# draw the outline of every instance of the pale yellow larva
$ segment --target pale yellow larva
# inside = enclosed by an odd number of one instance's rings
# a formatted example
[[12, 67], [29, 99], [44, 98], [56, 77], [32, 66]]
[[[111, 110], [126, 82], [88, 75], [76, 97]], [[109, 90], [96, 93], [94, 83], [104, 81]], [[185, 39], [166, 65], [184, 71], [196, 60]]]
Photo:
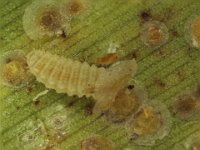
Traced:
[[80, 97], [84, 96], [89, 97], [93, 97], [97, 102], [95, 106], [95, 111], [99, 113], [108, 109], [112, 103], [116, 96], [118, 91], [128, 84], [128, 83], [135, 73], [137, 66], [135, 60], [129, 60], [120, 62], [113, 65], [107, 69], [103, 68], [99, 68], [94, 65], [90, 66], [87, 62], [81, 63], [81, 62], [51, 54], [52, 53], [41, 51], [35, 51], [30, 52], [27, 56], [27, 62], [30, 69], [31, 73], [35, 75], [36, 79], [41, 82], [48, 88], [55, 89], [59, 93], [67, 93], [69, 96], [76, 95]]

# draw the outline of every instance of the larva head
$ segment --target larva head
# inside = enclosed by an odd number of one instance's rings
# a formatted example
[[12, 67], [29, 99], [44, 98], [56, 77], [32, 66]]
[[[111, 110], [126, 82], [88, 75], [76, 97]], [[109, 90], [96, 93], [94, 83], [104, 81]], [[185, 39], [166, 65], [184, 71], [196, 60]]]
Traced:
[[139, 108], [141, 106], [145, 99], [144, 98], [146, 94], [146, 93], [143, 88], [142, 90], [141, 87], [134, 85], [134, 87], [129, 86], [126, 88], [119, 91], [116, 96], [115, 99], [106, 115], [109, 121], [116, 122], [120, 122], [124, 121], [130, 117], [130, 115], [134, 114]]
[[69, 20], [68, 13], [63, 9], [62, 4], [64, 2], [60, 1], [56, 2], [55, 0], [47, 0], [39, 1], [41, 0], [35, 0], [30, 6], [29, 5], [25, 11], [23, 18], [23, 26], [25, 31], [30, 38], [34, 40], [40, 39], [45, 37], [46, 36], [50, 37], [57, 36], [61, 36], [64, 34], [68, 34], [69, 28]]
[[25, 55], [22, 51], [18, 50], [14, 50], [16, 51], [10, 51], [4, 54], [1, 58], [0, 67], [1, 69], [0, 76], [2, 83], [8, 86], [14, 87], [17, 88], [24, 86], [31, 80], [32, 76], [29, 70], [26, 60]]
[[115, 150], [116, 148], [113, 142], [105, 137], [97, 135], [93, 135], [95, 136], [92, 136], [82, 141], [81, 146], [82, 150]]
[[119, 90], [124, 88], [132, 78], [136, 72], [137, 68], [137, 65], [135, 60], [128, 60], [126, 61], [122, 61], [117, 63], [113, 65], [109, 68], [103, 73], [101, 74], [97, 80], [95, 89], [95, 93], [94, 97], [96, 100], [97, 101], [93, 110], [95, 114], [100, 114], [104, 112], [110, 108]]
[[173, 111], [177, 117], [181, 118], [182, 119], [188, 119], [194, 115], [196, 115], [194, 114], [200, 111], [200, 100], [192, 95], [190, 94], [185, 94], [187, 95], [182, 95], [178, 97], [175, 101], [173, 105]]
[[143, 106], [135, 115], [134, 114], [127, 125], [128, 128], [131, 135], [130, 135], [134, 141], [134, 142], [139, 143], [145, 145], [150, 145], [154, 143], [156, 139], [161, 139], [168, 134], [171, 124], [171, 120], [170, 115], [168, 111], [164, 105], [159, 103], [154, 103], [156, 104], [147, 105]]

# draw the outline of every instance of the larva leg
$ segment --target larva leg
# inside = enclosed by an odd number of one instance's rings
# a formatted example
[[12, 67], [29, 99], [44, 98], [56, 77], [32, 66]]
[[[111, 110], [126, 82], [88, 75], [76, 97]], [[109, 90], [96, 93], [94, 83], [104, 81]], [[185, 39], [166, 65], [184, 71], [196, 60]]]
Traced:
[[120, 89], [121, 89], [126, 86], [131, 79], [134, 75], [135, 74], [137, 69], [137, 65], [135, 60], [128, 60], [126, 61], [122, 61], [113, 65], [105, 72], [100, 76], [99, 77], [96, 83], [96, 88], [94, 97], [97, 101], [96, 104], [94, 108], [94, 113], [96, 114], [100, 114], [105, 111], [109, 109], [115, 98]]

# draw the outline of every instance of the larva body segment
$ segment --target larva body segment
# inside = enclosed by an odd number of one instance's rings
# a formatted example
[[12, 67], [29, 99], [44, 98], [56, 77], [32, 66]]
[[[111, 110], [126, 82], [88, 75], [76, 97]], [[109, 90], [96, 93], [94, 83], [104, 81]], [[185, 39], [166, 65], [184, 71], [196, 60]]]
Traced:
[[106, 70], [103, 68], [98, 68], [94, 65], [90, 66], [90, 65], [86, 63], [82, 63], [78, 61], [74, 61], [70, 59], [66, 59], [62, 57], [58, 57], [57, 55], [53, 55], [48, 52], [38, 51], [31, 51], [27, 56], [28, 63], [31, 71], [36, 77], [38, 81], [44, 83], [47, 88], [55, 89], [58, 93], [66, 93], [70, 96], [75, 95], [81, 97], [84, 95], [87, 97], [94, 96], [95, 83], [99, 75], [103, 73]]
[[84, 96], [89, 97], [93, 97], [97, 101], [93, 111], [96, 114], [100, 114], [104, 112], [110, 108], [116, 97], [118, 92], [127, 85], [134, 75], [136, 71], [137, 67], [135, 60], [130, 60], [124, 61], [114, 64], [108, 69], [102, 68], [98, 68], [94, 65], [90, 66], [89, 64], [85, 62], [83, 63], [55, 55], [48, 53], [50, 52], [36, 51], [31, 51], [27, 56], [27, 62], [29, 66], [31, 73], [34, 74], [38, 81], [43, 83], [48, 88], [55, 89], [59, 93], [67, 93], [69, 96], [76, 95], [80, 97]]

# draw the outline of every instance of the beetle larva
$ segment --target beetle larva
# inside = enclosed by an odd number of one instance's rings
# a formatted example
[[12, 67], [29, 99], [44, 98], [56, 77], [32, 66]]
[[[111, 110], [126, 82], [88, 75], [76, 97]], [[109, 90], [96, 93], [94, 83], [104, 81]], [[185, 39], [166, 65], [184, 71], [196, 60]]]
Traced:
[[113, 65], [109, 69], [102, 68], [98, 68], [94, 65], [91, 66], [85, 62], [83, 63], [55, 55], [48, 52], [40, 51], [31, 51], [27, 56], [27, 60], [30, 70], [36, 77], [38, 81], [43, 83], [48, 88], [55, 89], [59, 93], [67, 93], [69, 96], [76, 95], [80, 97], [84, 96], [89, 97], [93, 97], [97, 102], [94, 109], [95, 113], [100, 113], [106, 110], [110, 107], [116, 96], [119, 90], [125, 87], [131, 79], [135, 73], [137, 66], [135, 60], [129, 60], [120, 62]]

